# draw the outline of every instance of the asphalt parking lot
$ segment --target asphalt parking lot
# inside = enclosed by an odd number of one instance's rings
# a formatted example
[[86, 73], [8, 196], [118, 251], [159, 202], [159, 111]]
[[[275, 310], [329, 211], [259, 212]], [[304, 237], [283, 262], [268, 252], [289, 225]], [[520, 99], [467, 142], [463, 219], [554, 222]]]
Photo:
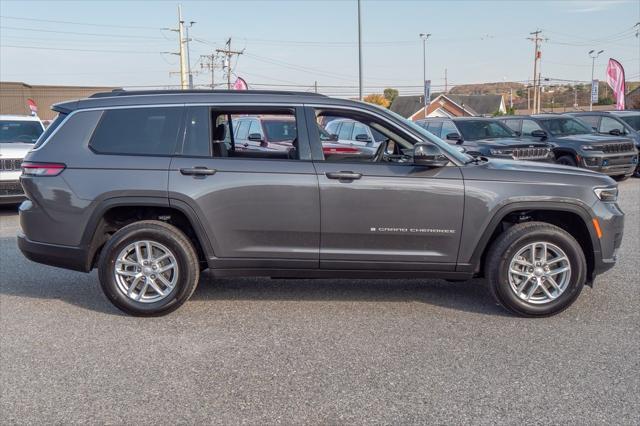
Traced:
[[640, 247], [640, 178], [621, 183], [620, 205], [627, 215], [620, 263], [584, 292], [571, 309], [553, 318], [530, 320], [510, 316], [495, 305], [479, 280], [462, 283], [416, 280], [326, 280], [212, 279], [206, 272], [190, 302], [168, 317], [146, 319], [127, 317], [112, 307], [100, 291], [96, 275], [71, 272], [29, 262], [17, 250], [15, 236], [19, 226], [15, 207], [0, 209], [0, 423], [94, 423], [163, 424], [186, 423], [266, 424], [321, 423], [433, 423], [638, 424], [640, 418], [640, 275], [638, 267]]

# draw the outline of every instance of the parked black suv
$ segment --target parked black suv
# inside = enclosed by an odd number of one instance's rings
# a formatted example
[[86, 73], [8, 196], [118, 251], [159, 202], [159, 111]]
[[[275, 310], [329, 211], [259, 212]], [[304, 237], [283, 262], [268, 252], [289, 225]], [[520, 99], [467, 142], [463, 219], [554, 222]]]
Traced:
[[[304, 93], [188, 91], [128, 92], [118, 91], [53, 106], [59, 114], [48, 137], [40, 139], [24, 160], [21, 182], [29, 199], [21, 204], [19, 247], [28, 258], [43, 263], [87, 272], [97, 266], [102, 290], [118, 308], [135, 315], [160, 315], [174, 310], [188, 299], [198, 284], [200, 270], [208, 268], [215, 277], [246, 275], [275, 277], [438, 278], [457, 280], [485, 276], [497, 301], [515, 313], [527, 316], [552, 315], [570, 306], [585, 284], [614, 265], [622, 237], [624, 216], [616, 203], [617, 187], [613, 179], [598, 173], [550, 164], [470, 157], [396, 114], [373, 105]], [[321, 124], [328, 116], [357, 120], [386, 136], [373, 157], [324, 155]], [[288, 150], [246, 149], [236, 144], [235, 122], [246, 116], [281, 117], [292, 140]]]
[[429, 118], [415, 121], [417, 124], [423, 127], [431, 133], [450, 143], [464, 146], [468, 155], [522, 160], [553, 162], [554, 158], [550, 144], [520, 138], [512, 130], [496, 119], [473, 117], [461, 117], [452, 119], [442, 118]]
[[[621, 111], [601, 111], [579, 112], [567, 113], [567, 114], [578, 118], [586, 123], [599, 133], [604, 134], [609, 134], [615, 136], [622, 136], [631, 139], [635, 142], [637, 150], [640, 150], [640, 110], [623, 110]], [[636, 168], [634, 176], [640, 177], [640, 163]]]
[[550, 114], [535, 115], [520, 117], [511, 117], [500, 119], [508, 126], [520, 135], [547, 142], [552, 144], [557, 163], [597, 171], [611, 176], [618, 180], [624, 180], [633, 174], [638, 162], [638, 152], [632, 140], [618, 136], [609, 136], [597, 134], [583, 122], [575, 118], [564, 115]]

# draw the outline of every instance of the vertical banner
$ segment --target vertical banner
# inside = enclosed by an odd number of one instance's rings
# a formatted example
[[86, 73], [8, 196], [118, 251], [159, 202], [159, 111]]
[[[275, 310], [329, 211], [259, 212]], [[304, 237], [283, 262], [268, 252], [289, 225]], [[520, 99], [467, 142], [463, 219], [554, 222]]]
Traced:
[[612, 88], [614, 96], [616, 100], [616, 110], [625, 110], [625, 78], [624, 69], [618, 61], [610, 58], [608, 64], [606, 72], [607, 80], [608, 85]]
[[592, 79], [591, 94], [591, 101], [594, 105], [598, 102], [599, 96], [599, 80], [595, 79], [593, 81]]
[[248, 85], [245, 80], [239, 77], [238, 77], [233, 86], [233, 90], [248, 90]]
[[32, 116], [37, 116], [38, 107], [34, 100], [30, 98], [27, 99], [27, 104], [30, 110]]

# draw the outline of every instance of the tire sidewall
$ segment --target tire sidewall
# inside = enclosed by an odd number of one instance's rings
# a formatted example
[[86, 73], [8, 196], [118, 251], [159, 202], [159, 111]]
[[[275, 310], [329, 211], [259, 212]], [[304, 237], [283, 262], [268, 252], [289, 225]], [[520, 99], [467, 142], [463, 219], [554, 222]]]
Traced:
[[[99, 270], [100, 284], [107, 298], [120, 309], [130, 314], [151, 316], [167, 313], [177, 308], [189, 298], [193, 290], [191, 283], [195, 280], [193, 268], [189, 261], [190, 255], [176, 237], [166, 230], [148, 228], [132, 230], [114, 235], [104, 248], [100, 258]], [[147, 240], [156, 242], [165, 246], [174, 254], [178, 267], [178, 279], [174, 288], [168, 296], [156, 302], [148, 303], [137, 302], [124, 295], [117, 286], [114, 274], [115, 265], [118, 254], [127, 246], [136, 241]]]
[[561, 165], [576, 167], [577, 167], [577, 162], [571, 156], [567, 155], [563, 155], [558, 158], [556, 162]]
[[[580, 245], [571, 236], [550, 230], [524, 234], [514, 240], [500, 258], [500, 262], [498, 266], [498, 284], [495, 289], [499, 297], [509, 308], [526, 315], [539, 316], [549, 315], [560, 311], [566, 308], [579, 296], [584, 284], [586, 273], [586, 263]], [[520, 299], [510, 287], [508, 272], [513, 256], [525, 246], [534, 242], [547, 242], [555, 245], [564, 251], [568, 258], [571, 268], [571, 276], [566, 289], [558, 298], [551, 302], [543, 304], [533, 304]]]

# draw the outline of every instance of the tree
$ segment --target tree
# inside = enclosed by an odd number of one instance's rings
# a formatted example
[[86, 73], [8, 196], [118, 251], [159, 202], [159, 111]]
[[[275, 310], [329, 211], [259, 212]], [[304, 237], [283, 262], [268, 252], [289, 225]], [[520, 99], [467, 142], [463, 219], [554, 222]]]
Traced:
[[371, 94], [366, 96], [363, 100], [366, 102], [382, 106], [383, 107], [388, 108], [390, 104], [389, 100], [386, 99], [384, 95], [378, 94]]
[[384, 98], [391, 104], [394, 100], [399, 94], [398, 90], [396, 89], [391, 88], [387, 88], [383, 90]]

